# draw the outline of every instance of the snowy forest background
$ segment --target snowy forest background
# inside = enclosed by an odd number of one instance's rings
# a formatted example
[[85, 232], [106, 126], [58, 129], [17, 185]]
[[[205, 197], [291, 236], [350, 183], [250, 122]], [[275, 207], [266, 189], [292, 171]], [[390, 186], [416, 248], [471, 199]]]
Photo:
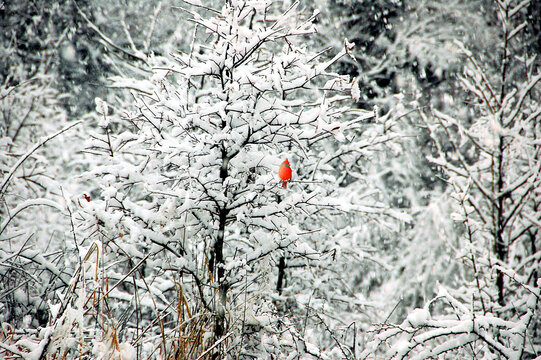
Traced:
[[[541, 359], [541, 70], [541, 2], [534, 0], [280, 0], [80, 0], [12, 0], [0, 2], [0, 359]], [[288, 157], [294, 174], [287, 188], [282, 188], [277, 169]]]

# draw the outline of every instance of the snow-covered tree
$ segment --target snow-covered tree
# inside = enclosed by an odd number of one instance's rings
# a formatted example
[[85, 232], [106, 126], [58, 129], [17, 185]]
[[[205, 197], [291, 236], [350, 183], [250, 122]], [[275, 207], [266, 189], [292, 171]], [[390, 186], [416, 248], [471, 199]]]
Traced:
[[[0, 70], [0, 357], [123, 359], [150, 358], [316, 358], [326, 359], [389, 358], [531, 358], [539, 355], [539, 109], [539, 1], [382, 0], [250, 1], [231, 0], [71, 1], [23, 0], [0, 5], [1, 40]], [[294, 177], [283, 186], [277, 170], [287, 157]], [[70, 117], [87, 112], [81, 125]]]
[[88, 26], [80, 14], [88, 10], [88, 2], [72, 2], [24, 1], [2, 3], [0, 7], [0, 21], [2, 25], [0, 59], [0, 236], [2, 263], [0, 267], [0, 357], [15, 356], [34, 358], [54, 353], [59, 342], [61, 354], [70, 341], [80, 342], [82, 337], [69, 337], [73, 323], [83, 311], [82, 305], [75, 312], [70, 306], [71, 286], [78, 283], [77, 272], [80, 265], [71, 215], [73, 208], [67, 199], [90, 189], [79, 182], [78, 175], [88, 167], [88, 160], [81, 152], [83, 142], [81, 121], [70, 117], [74, 114], [82, 114], [87, 111], [90, 98], [93, 105], [97, 86], [92, 86], [102, 81], [105, 67]]
[[[439, 153], [431, 160], [443, 169], [448, 185], [447, 192], [455, 203], [452, 219], [461, 230], [458, 243], [448, 243], [453, 249], [459, 269], [454, 286], [440, 286], [435, 297], [420, 308], [414, 309], [400, 325], [384, 324], [372, 344], [386, 342], [395, 336], [399, 339], [389, 348], [388, 357], [421, 359], [448, 356], [464, 358], [494, 358], [517, 359], [536, 356], [539, 352], [539, 305], [540, 301], [539, 258], [539, 194], [541, 169], [539, 141], [539, 120], [541, 109], [538, 101], [541, 79], [535, 56], [529, 56], [521, 41], [528, 23], [516, 20], [522, 18], [528, 2], [511, 1], [503, 3], [494, 1], [494, 15], [500, 25], [500, 49], [492, 54], [475, 54], [458, 44], [468, 64], [460, 80], [467, 97], [467, 110], [462, 118], [435, 110], [424, 119]], [[370, 347], [364, 354], [367, 359], [373, 354]]]
[[[97, 179], [102, 189], [97, 196], [81, 201], [77, 219], [81, 241], [99, 245], [100, 278], [94, 291], [101, 291], [100, 324], [115, 320], [107, 304], [114, 302], [129, 312], [129, 303], [138, 304], [135, 314], [140, 324], [125, 323], [126, 335], [138, 346], [158, 332], [166, 341], [154, 341], [163, 357], [186, 352], [184, 338], [192, 331], [201, 331], [192, 354], [223, 356], [283, 356], [287, 353], [300, 355], [322, 351], [303, 339], [304, 334], [293, 325], [302, 325], [299, 313], [279, 312], [276, 307], [287, 258], [289, 268], [307, 266], [312, 260], [333, 255], [327, 245], [324, 228], [330, 211], [342, 209], [339, 201], [324, 190], [322, 184], [331, 182], [319, 166], [324, 156], [335, 157], [329, 139], [345, 140], [343, 132], [374, 116], [357, 111], [344, 122], [343, 115], [349, 110], [340, 104], [351, 99], [352, 84], [345, 77], [327, 70], [351, 49], [349, 43], [335, 56], [322, 63], [303, 40], [316, 31], [312, 22], [317, 15], [297, 16], [297, 1], [282, 12], [277, 12], [278, 4], [258, 1], [227, 1], [220, 11], [192, 1], [194, 7], [180, 9], [196, 26], [189, 51], [173, 54], [173, 59], [156, 58], [152, 78], [143, 80], [116, 77], [114, 87], [131, 89], [137, 110], [127, 112], [122, 120], [110, 116], [107, 102], [97, 101], [103, 132], [92, 136], [88, 150], [102, 156], [102, 162], [90, 170], [88, 177]], [[277, 175], [279, 166], [288, 157], [293, 171], [293, 179], [284, 188]], [[156, 350], [139, 348], [149, 354]]]
[[403, 316], [410, 309], [423, 303], [434, 295], [435, 283], [454, 284], [456, 267], [451, 266], [453, 255], [452, 246], [456, 241], [456, 227], [446, 221], [451, 210], [441, 169], [427, 159], [437, 154], [437, 149], [422, 118], [422, 112], [432, 107], [458, 117], [464, 110], [463, 101], [466, 95], [459, 89], [458, 78], [464, 66], [464, 60], [455, 44], [456, 40], [463, 41], [472, 51], [483, 54], [493, 48], [497, 39], [492, 36], [493, 30], [487, 18], [484, 1], [395, 1], [343, 0], [320, 2], [327, 5], [322, 22], [324, 42], [338, 44], [333, 33], [338, 32], [356, 45], [352, 52], [355, 58], [343, 57], [339, 66], [357, 78], [361, 96], [357, 106], [368, 108], [375, 104], [387, 114], [380, 118], [395, 119], [388, 126], [395, 135], [395, 141], [386, 143], [385, 150], [357, 159], [359, 178], [378, 195], [379, 199], [388, 208], [401, 209], [409, 217], [388, 218], [368, 228], [365, 221], [358, 222], [366, 239], [365, 247], [378, 254], [379, 262], [393, 267], [378, 266], [376, 262], [367, 263], [357, 277], [364, 279], [356, 290], [372, 295], [374, 299], [384, 298], [377, 318], [385, 319], [392, 310], [394, 318]]

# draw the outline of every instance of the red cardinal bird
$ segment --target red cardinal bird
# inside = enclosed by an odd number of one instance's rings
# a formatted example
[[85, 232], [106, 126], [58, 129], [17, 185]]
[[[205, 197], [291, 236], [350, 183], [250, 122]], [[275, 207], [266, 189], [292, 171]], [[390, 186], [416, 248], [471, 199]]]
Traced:
[[292, 172], [288, 159], [286, 159], [282, 164], [280, 168], [278, 173], [280, 178], [283, 180], [282, 183], [282, 187], [285, 188], [287, 187], [287, 182], [290, 180], [292, 176]]

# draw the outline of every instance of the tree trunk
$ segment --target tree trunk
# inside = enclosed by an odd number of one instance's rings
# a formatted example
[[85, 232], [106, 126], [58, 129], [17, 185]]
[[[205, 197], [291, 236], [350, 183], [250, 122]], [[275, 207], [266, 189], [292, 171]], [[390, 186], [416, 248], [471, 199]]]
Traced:
[[[496, 158], [497, 173], [496, 186], [496, 193], [500, 194], [497, 199], [496, 207], [494, 237], [494, 249], [497, 259], [503, 264], [505, 263], [507, 256], [507, 244], [506, 244], [503, 236], [504, 230], [504, 217], [505, 195], [501, 194], [503, 187], [503, 153], [504, 149], [503, 138], [500, 134], [499, 139], [499, 143], [498, 154]], [[497, 270], [496, 279], [496, 284], [498, 296], [498, 302], [501, 306], [505, 306], [504, 293], [504, 274], [499, 270]]]
[[[226, 208], [227, 204], [224, 204], [223, 207], [219, 207], [218, 212], [219, 222], [218, 231], [211, 255], [211, 260], [209, 263], [209, 271], [215, 276], [214, 281], [217, 285], [218, 293], [218, 302], [216, 305], [216, 314], [214, 336], [216, 340], [220, 339], [225, 333], [225, 314], [228, 286], [224, 277], [225, 273], [224, 266], [224, 257], [223, 250], [225, 238], [225, 231], [228, 211]], [[228, 175], [228, 167], [229, 159], [224, 148], [222, 150], [222, 165], [220, 169], [220, 176], [222, 184], [223, 184]]]
[[278, 269], [278, 277], [277, 282], [276, 289], [279, 295], [281, 295], [283, 284], [283, 279], [285, 271], [285, 257], [283, 256], [281, 256], [279, 260]]

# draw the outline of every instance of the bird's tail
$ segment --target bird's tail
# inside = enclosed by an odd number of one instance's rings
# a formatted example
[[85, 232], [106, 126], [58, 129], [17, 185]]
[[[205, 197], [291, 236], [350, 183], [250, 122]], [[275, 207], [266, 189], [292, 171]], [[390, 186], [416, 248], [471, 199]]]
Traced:
[[283, 181], [282, 183], [282, 187], [285, 188], [287, 188], [287, 181]]

